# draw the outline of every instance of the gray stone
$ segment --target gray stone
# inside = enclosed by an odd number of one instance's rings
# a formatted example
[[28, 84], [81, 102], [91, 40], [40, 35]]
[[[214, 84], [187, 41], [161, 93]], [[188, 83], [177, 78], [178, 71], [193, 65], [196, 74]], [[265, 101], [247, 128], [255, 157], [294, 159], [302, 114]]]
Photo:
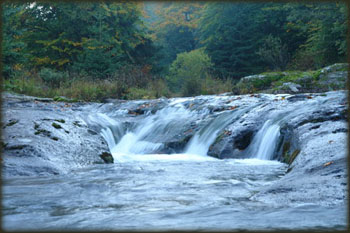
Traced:
[[299, 88], [301, 88], [301, 85], [295, 83], [289, 82], [285, 83], [282, 84], [283, 88], [284, 88], [288, 89], [294, 93], [300, 92], [299, 91], [298, 87]]

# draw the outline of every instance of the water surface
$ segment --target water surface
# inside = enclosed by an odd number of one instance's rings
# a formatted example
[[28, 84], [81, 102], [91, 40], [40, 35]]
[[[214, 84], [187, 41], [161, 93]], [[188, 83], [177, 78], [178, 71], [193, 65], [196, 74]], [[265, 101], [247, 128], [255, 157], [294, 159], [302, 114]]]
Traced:
[[279, 229], [337, 228], [342, 230], [345, 226], [345, 208], [339, 208], [321, 207], [309, 204], [299, 206], [286, 202], [282, 208], [280, 203], [272, 204], [267, 204], [250, 200], [262, 187], [270, 184], [285, 174], [286, 165], [278, 162], [254, 159], [242, 160], [223, 160], [209, 159], [183, 154], [178, 155], [139, 155], [136, 160], [108, 165], [104, 164], [99, 164], [83, 169], [75, 170], [68, 175], [61, 175], [46, 177], [25, 177], [5, 179], [3, 185], [3, 226], [5, 230], [75, 230], [79, 229], [110, 230], [198, 230]]

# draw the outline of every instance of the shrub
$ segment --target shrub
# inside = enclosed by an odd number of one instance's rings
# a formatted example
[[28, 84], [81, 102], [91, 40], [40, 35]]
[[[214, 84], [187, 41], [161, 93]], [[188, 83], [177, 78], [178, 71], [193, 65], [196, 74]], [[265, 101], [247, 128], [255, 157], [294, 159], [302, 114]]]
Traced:
[[55, 88], [57, 88], [61, 86], [61, 83], [65, 82], [68, 78], [68, 74], [65, 72], [56, 71], [52, 69], [48, 68], [44, 68], [40, 70], [39, 75], [42, 80], [50, 87]]
[[201, 94], [202, 86], [201, 80], [197, 77], [193, 77], [186, 79], [183, 85], [182, 91], [182, 95], [185, 96], [194, 96], [199, 95]]
[[205, 95], [220, 94], [218, 93], [230, 92], [232, 88], [233, 84], [233, 80], [229, 79], [227, 79], [224, 81], [220, 79], [215, 79], [209, 76], [203, 80], [202, 84], [201, 88], [202, 86], [201, 94]]
[[138, 88], [133, 87], [128, 89], [128, 93], [126, 94], [126, 98], [131, 100], [132, 99], [155, 99], [155, 96], [153, 92], [147, 89], [139, 88]]
[[[171, 91], [177, 93], [181, 92], [186, 93], [190, 96], [198, 92], [198, 87], [195, 87], [195, 85], [208, 76], [210, 70], [213, 66], [208, 56], [203, 49], [198, 49], [192, 51], [178, 54], [176, 59], [171, 65], [169, 70], [169, 74], [166, 78], [169, 87]], [[191, 93], [193, 90], [195, 93]]]
[[171, 97], [171, 94], [166, 83], [163, 79], [159, 78], [150, 82], [149, 83], [148, 88], [154, 92], [155, 98], [166, 97]]

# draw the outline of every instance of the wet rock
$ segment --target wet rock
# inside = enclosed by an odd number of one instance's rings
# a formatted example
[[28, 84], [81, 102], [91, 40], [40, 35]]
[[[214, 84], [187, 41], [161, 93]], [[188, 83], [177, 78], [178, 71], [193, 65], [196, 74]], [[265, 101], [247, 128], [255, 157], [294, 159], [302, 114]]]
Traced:
[[[345, 184], [347, 179], [346, 166], [346, 150], [347, 132], [344, 132], [346, 122], [344, 118], [331, 116], [340, 114], [343, 110], [339, 104], [342, 100], [338, 97], [336, 98], [331, 98], [328, 103], [319, 108], [319, 111], [309, 111], [304, 113], [303, 116], [296, 116], [295, 119], [288, 121], [287, 126], [282, 128], [284, 139], [282, 144], [281, 155], [285, 154], [284, 162], [290, 164], [285, 176], [271, 185], [262, 189], [255, 195], [251, 199], [255, 201], [260, 201], [264, 203], [284, 203], [288, 205], [296, 205], [300, 203], [312, 203], [316, 205], [326, 205], [331, 206], [343, 204], [345, 195], [347, 191]], [[293, 146], [293, 140], [297, 142]], [[316, 118], [318, 122], [314, 122]]]
[[49, 138], [53, 139], [51, 140], [58, 141], [59, 139], [59, 138], [55, 136]]
[[255, 132], [251, 130], [246, 130], [248, 131], [243, 131], [238, 134], [234, 139], [234, 144], [237, 149], [242, 150], [246, 149], [248, 147], [252, 140], [253, 136]]
[[6, 147], [7, 150], [20, 150], [24, 149], [27, 145], [7, 145], [3, 147]]
[[342, 133], [340, 132], [344, 133], [348, 133], [348, 129], [346, 128], [341, 128], [334, 130], [331, 132], [335, 134], [336, 133]]
[[310, 95], [304, 94], [296, 94], [298, 95], [294, 95], [286, 98], [288, 101], [292, 102], [301, 101], [307, 99], [307, 97]]
[[184, 137], [180, 140], [173, 141], [167, 142], [164, 143], [164, 147], [159, 150], [158, 153], [182, 153], [184, 150], [187, 144], [193, 135], [194, 134], [190, 134]]
[[[2, 140], [4, 145], [2, 154], [3, 164], [2, 174], [5, 176], [38, 175], [49, 175], [69, 173], [74, 168], [87, 166], [102, 159], [97, 155], [103, 151], [108, 151], [108, 147], [106, 143], [102, 144], [104, 140], [100, 134], [94, 135], [86, 134], [86, 129], [79, 116], [84, 110], [87, 105], [73, 103], [74, 108], [70, 108], [65, 111], [60, 110], [61, 105], [65, 104], [51, 101], [43, 102], [39, 99], [32, 97], [7, 93], [3, 93], [2, 106], [3, 122], [7, 123], [16, 118], [17, 123], [5, 128], [2, 132]], [[64, 124], [64, 130], [60, 129], [54, 129], [53, 123], [59, 125]], [[75, 126], [73, 122], [77, 123]]]

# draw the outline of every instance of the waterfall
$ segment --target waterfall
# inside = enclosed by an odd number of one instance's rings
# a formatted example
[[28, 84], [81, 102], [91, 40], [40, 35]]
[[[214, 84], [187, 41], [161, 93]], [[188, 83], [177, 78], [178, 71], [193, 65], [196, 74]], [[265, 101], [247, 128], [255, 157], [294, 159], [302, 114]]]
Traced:
[[206, 156], [208, 150], [211, 144], [213, 143], [217, 136], [220, 131], [224, 129], [227, 124], [229, 124], [232, 119], [234, 114], [231, 112], [227, 112], [229, 113], [224, 113], [217, 117], [202, 128], [199, 132], [194, 135], [187, 145], [185, 151], [185, 153], [190, 154], [195, 154], [203, 156]]
[[95, 114], [91, 114], [85, 119], [89, 125], [95, 129], [96, 131], [100, 131], [100, 133], [107, 143], [110, 151], [112, 151], [116, 144], [116, 142], [120, 140], [125, 133], [122, 123], [119, 122], [111, 118], [105, 114], [103, 113], [99, 113]]
[[276, 123], [272, 123], [272, 121], [271, 120], [267, 120], [262, 127], [255, 136], [247, 150], [248, 153], [251, 157], [264, 160], [271, 160], [273, 156], [276, 149], [277, 142], [279, 138], [280, 134], [280, 126]]
[[201, 129], [195, 134], [186, 146], [185, 153], [192, 154], [198, 154], [196, 155], [206, 156], [209, 148], [213, 143], [217, 137], [220, 132], [228, 125], [234, 121], [238, 119], [245, 113], [257, 105], [247, 107], [243, 107], [242, 109], [225, 112], [218, 116]]
[[[166, 141], [167, 137], [172, 137], [177, 134], [181, 134], [186, 129], [185, 125], [188, 124], [196, 118], [196, 113], [187, 109], [182, 105], [177, 103], [166, 107], [158, 111], [154, 114], [150, 114], [145, 116], [139, 120], [133, 129], [128, 129], [124, 135], [120, 139], [120, 140], [109, 143], [111, 153], [116, 160], [123, 161], [133, 159], [141, 160], [146, 159], [150, 159], [150, 155], [146, 154], [151, 154], [160, 149], [164, 146], [162, 141]], [[111, 138], [109, 129], [105, 129], [101, 133], [108, 142]], [[162, 157], [158, 155], [154, 156], [154, 159]], [[162, 156], [166, 159], [170, 156]], [[186, 158], [183, 155], [182, 158]]]
[[[109, 149], [115, 160], [119, 161], [140, 160], [155, 158], [171, 159], [176, 157], [186, 159], [196, 159], [208, 157], [207, 153], [210, 147], [227, 126], [230, 125], [230, 130], [235, 130], [234, 125], [240, 127], [244, 126], [246, 119], [257, 119], [265, 112], [271, 109], [266, 102], [272, 101], [271, 98], [262, 98], [258, 99], [247, 96], [231, 104], [233, 97], [219, 97], [212, 97], [178, 98], [170, 99], [168, 103], [153, 113], [147, 112], [141, 115], [131, 115], [125, 114], [126, 109], [134, 107], [136, 102], [126, 103], [123, 107], [119, 107], [117, 111], [121, 111], [121, 114], [117, 114], [109, 108], [107, 112], [92, 113], [86, 117], [88, 125], [93, 128], [98, 128], [95, 132], [100, 132], [108, 144]], [[245, 149], [244, 154], [252, 158], [263, 160], [271, 160], [274, 155], [280, 135], [280, 125], [292, 118], [301, 111], [295, 111], [296, 108], [300, 109], [300, 103], [292, 104], [285, 107], [283, 102], [274, 102], [273, 103], [275, 107], [272, 112], [268, 112], [268, 119], [256, 134], [249, 146]], [[183, 154], [159, 155], [164, 151], [168, 151], [167, 143], [183, 140], [185, 133], [190, 130], [197, 130], [183, 150]], [[210, 111], [213, 107], [220, 106], [224, 110], [216, 111]]]

